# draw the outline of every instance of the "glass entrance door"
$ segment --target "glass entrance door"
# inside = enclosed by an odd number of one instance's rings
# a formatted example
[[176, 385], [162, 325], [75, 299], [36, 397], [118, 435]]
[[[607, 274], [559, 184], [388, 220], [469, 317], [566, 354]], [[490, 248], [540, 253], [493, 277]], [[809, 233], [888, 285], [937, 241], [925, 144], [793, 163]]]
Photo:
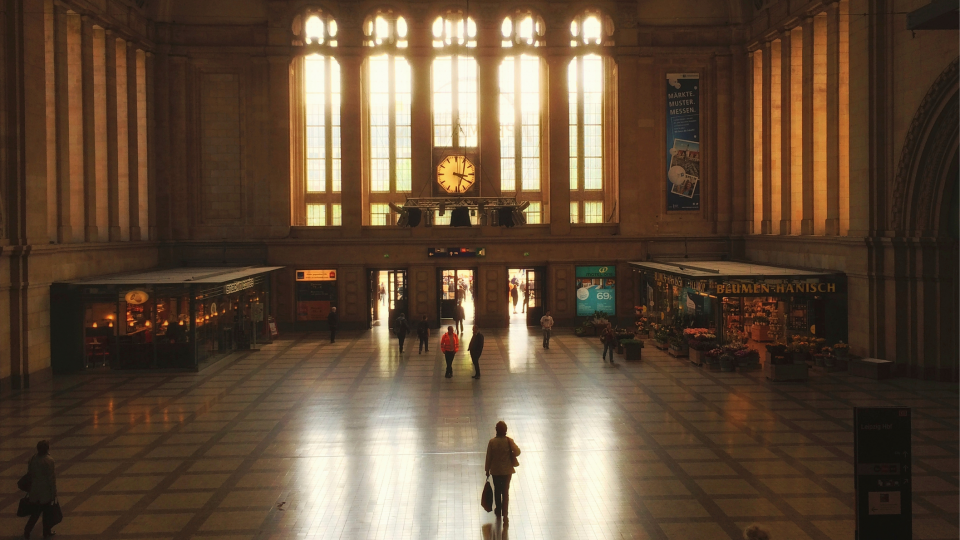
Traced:
[[475, 313], [474, 295], [475, 291], [474, 270], [450, 269], [440, 270], [440, 319], [453, 319], [459, 304], [464, 310], [465, 321], [473, 321]]
[[392, 328], [394, 322], [401, 312], [407, 315], [408, 301], [407, 270], [371, 270], [369, 282], [369, 319], [372, 327], [375, 320], [379, 326]]
[[539, 268], [525, 269], [526, 280], [525, 281], [526, 289], [525, 293], [526, 321], [527, 326], [538, 326], [545, 311], [543, 289], [545, 269]]

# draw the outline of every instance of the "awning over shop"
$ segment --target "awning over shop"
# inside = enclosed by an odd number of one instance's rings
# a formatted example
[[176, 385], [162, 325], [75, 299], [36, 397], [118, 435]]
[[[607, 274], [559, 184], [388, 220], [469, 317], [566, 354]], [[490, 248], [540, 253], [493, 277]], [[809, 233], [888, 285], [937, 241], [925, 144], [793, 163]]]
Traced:
[[845, 278], [843, 273], [830, 271], [781, 267], [737, 261], [643, 261], [628, 263], [637, 271], [650, 275], [658, 284], [692, 288], [698, 292], [720, 296], [761, 294], [836, 293], [843, 289]]
[[238, 280], [281, 269], [281, 266], [270, 267], [266, 266], [250, 266], [246, 267], [206, 267], [159, 269], [136, 273], [111, 275], [88, 279], [75, 280], [66, 283], [74, 285], [89, 286], [114, 285], [122, 286], [151, 284], [158, 285], [220, 284]]
[[819, 277], [834, 277], [843, 274], [825, 270], [816, 270], [789, 268], [764, 265], [749, 262], [731, 261], [644, 261], [640, 262], [629, 262], [631, 266], [647, 270], [688, 277], [692, 279], [706, 279], [719, 280], [769, 278], [775, 278], [788, 279], [792, 278], [803, 279]]

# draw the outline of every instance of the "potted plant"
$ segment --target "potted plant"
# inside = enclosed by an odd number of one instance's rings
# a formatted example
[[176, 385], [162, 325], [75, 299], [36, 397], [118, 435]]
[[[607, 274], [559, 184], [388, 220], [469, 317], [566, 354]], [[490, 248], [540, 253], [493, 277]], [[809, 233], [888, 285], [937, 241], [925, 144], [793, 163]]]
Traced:
[[736, 364], [739, 369], [751, 369], [759, 366], [759, 357], [756, 351], [748, 348], [743, 348], [734, 353]]
[[832, 348], [837, 359], [843, 361], [847, 361], [849, 356], [849, 345], [845, 343], [841, 341], [836, 344]]
[[687, 356], [689, 348], [685, 341], [678, 336], [675, 335], [670, 337], [668, 353], [676, 358]]
[[661, 327], [657, 332], [655, 338], [657, 348], [663, 350], [667, 350], [667, 343], [670, 338], [670, 331], [666, 328], [661, 326]]
[[621, 341], [621, 345], [623, 346], [625, 354], [625, 360], [630, 361], [637, 361], [641, 360], [641, 355], [644, 344], [642, 340], [632, 339], [632, 338]]
[[754, 341], [760, 342], [769, 341], [769, 318], [765, 315], [758, 314], [753, 317], [753, 324], [751, 328], [751, 336]]
[[733, 372], [735, 369], [735, 359], [733, 355], [729, 353], [724, 353], [719, 356], [720, 370], [723, 372]]
[[787, 345], [783, 344], [778, 344], [766, 346], [771, 360], [763, 365], [763, 371], [766, 378], [775, 382], [803, 380], [808, 380], [808, 365], [803, 361], [795, 364], [794, 357], [800, 349], [799, 341], [795, 341]]
[[721, 348], [717, 347], [704, 353], [704, 362], [712, 369], [719, 369], [719, 359], [723, 352]]
[[704, 360], [705, 353], [715, 348], [717, 336], [704, 328], [692, 328], [684, 331], [689, 349], [689, 355], [691, 362], [697, 365], [702, 365]]

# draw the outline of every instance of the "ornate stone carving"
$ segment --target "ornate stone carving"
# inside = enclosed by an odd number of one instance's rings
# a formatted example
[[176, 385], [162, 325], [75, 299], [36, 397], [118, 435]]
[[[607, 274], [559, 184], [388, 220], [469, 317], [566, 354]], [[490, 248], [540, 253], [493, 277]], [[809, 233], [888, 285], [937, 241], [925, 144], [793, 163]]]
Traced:
[[928, 212], [914, 210], [930, 209], [934, 194], [940, 191], [936, 183], [941, 177], [948, 146], [957, 142], [957, 129], [958, 107], [957, 94], [960, 83], [960, 57], [953, 60], [935, 81], [920, 104], [905, 138], [892, 190], [888, 228], [901, 231], [930, 230], [934, 217]]

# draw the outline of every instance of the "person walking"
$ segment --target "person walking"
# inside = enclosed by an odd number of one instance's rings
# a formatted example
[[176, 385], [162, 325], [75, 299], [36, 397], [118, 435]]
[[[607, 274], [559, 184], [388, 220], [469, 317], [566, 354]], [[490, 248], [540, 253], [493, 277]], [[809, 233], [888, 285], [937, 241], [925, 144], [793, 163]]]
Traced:
[[525, 313], [528, 302], [528, 298], [529, 292], [528, 287], [528, 283], [525, 281], [521, 283], [521, 296], [520, 300], [521, 304], [521, 313]]
[[399, 351], [402, 355], [405, 339], [410, 331], [410, 327], [404, 313], [401, 313], [394, 324], [394, 330], [398, 338], [399, 344]]
[[383, 283], [380, 283], [378, 289], [378, 296], [379, 302], [385, 305], [386, 305], [386, 291], [384, 286]]
[[429, 323], [426, 315], [424, 315], [417, 326], [417, 333], [419, 340], [419, 350], [418, 354], [422, 354], [423, 351], [429, 352]]
[[484, 337], [477, 326], [474, 324], [473, 331], [473, 335], [469, 343], [468, 348], [475, 371], [475, 375], [471, 377], [475, 379], [480, 379], [479, 360], [483, 350], [484, 342]]
[[517, 284], [512, 284], [510, 291], [513, 307], [513, 314], [517, 314], [517, 306], [519, 298], [519, 289], [518, 291], [519, 285]]
[[508, 524], [509, 487], [512, 476], [516, 471], [515, 467], [519, 465], [516, 458], [521, 452], [519, 448], [511, 438], [506, 437], [507, 425], [502, 420], [495, 425], [496, 436], [489, 441], [486, 453], [485, 470], [487, 477], [493, 475], [495, 514], [499, 520], [502, 516], [504, 526]]
[[327, 318], [328, 325], [330, 333], [330, 343], [335, 343], [335, 341], [339, 319], [336, 307], [332, 307], [330, 313]]
[[452, 378], [452, 365], [455, 355], [459, 348], [459, 339], [452, 326], [448, 326], [447, 332], [442, 337], [440, 343], [440, 347], [445, 357], [446, 365], [446, 369], [445, 378]]
[[465, 317], [465, 312], [462, 303], [458, 301], [454, 309], [453, 317], [457, 333], [463, 333], [463, 321]]
[[43, 536], [47, 538], [55, 534], [52, 530], [54, 517], [52, 513], [53, 505], [57, 498], [55, 463], [53, 459], [49, 454], [49, 444], [46, 440], [42, 440], [37, 443], [37, 453], [28, 461], [28, 473], [31, 479], [31, 483], [28, 498], [33, 507], [24, 529], [24, 539], [28, 539], [35, 525], [42, 515], [43, 519]]
[[607, 324], [603, 331], [601, 333], [601, 341], [604, 346], [602, 358], [606, 362], [607, 353], [609, 350], [610, 362], [611, 364], [615, 364], [614, 357], [615, 351], [617, 347], [617, 338], [611, 324]]
[[541, 317], [540, 323], [542, 328], [543, 334], [543, 349], [549, 349], [552, 328], [554, 324], [554, 320], [551, 315], [551, 313], [548, 309], [543, 317]]

